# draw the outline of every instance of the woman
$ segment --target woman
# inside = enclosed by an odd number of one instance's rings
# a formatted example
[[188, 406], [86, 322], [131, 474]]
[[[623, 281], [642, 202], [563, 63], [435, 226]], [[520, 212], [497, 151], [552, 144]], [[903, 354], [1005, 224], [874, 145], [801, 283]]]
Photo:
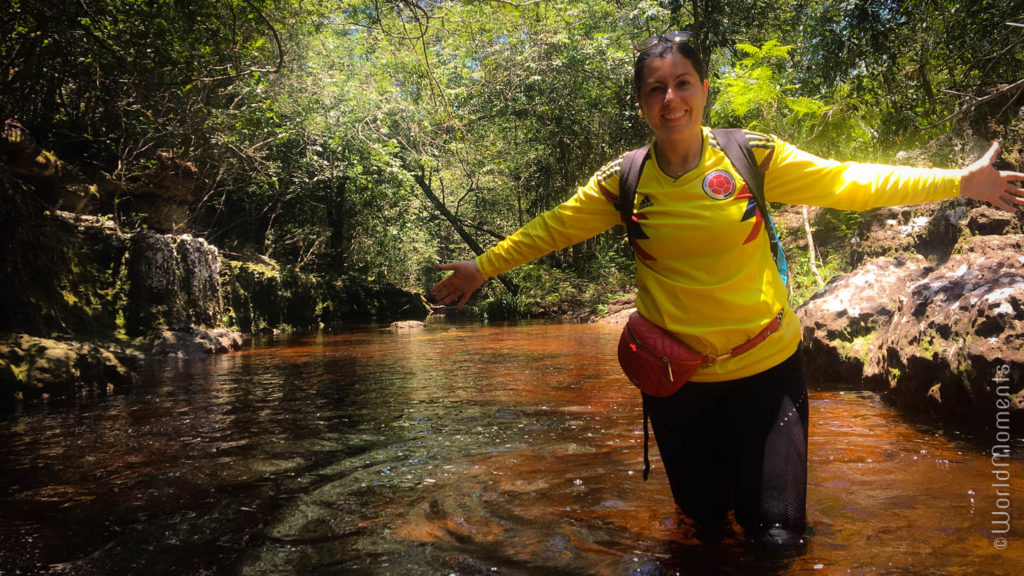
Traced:
[[[722, 535], [730, 508], [749, 539], [783, 543], [802, 541], [805, 526], [807, 399], [799, 350], [801, 327], [787, 301], [788, 292], [772, 260], [766, 231], [740, 176], [702, 122], [709, 87], [702, 62], [683, 32], [648, 39], [634, 65], [634, 85], [641, 113], [655, 135], [652, 150], [636, 186], [635, 213], [644, 235], [633, 243], [637, 260], [637, 312], [694, 350], [721, 359], [701, 369], [673, 395], [663, 398], [644, 394], [643, 401], [650, 418], [675, 501], [709, 539]], [[1000, 172], [991, 165], [999, 149], [995, 142], [982, 159], [963, 170], [934, 170], [860, 164], [842, 164], [812, 156], [772, 136], [747, 133], [764, 176], [764, 195], [770, 201], [859, 210], [880, 206], [936, 201], [957, 196], [983, 200], [1011, 213], [1024, 202], [1024, 191], [1010, 183], [1024, 180], [1024, 173]], [[543, 214], [477, 258], [439, 266], [454, 272], [431, 289], [438, 301], [462, 306], [485, 279], [601, 232], [618, 223], [619, 159], [603, 167], [567, 202]], [[781, 313], [781, 326], [746, 353], [730, 357], [727, 352], [759, 335]]]

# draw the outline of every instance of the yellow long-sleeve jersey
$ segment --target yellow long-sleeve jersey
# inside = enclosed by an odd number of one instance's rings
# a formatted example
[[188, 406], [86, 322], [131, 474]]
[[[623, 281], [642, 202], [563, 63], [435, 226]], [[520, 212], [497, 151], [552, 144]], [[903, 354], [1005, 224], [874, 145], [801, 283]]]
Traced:
[[[778, 312], [783, 311], [782, 327], [748, 353], [724, 359], [697, 372], [692, 381], [720, 381], [746, 377], [775, 366], [795, 351], [802, 337], [799, 323], [788, 303], [788, 293], [770, 253], [768, 235], [753, 196], [708, 129], [704, 127], [702, 156], [698, 167], [676, 180], [662, 172], [653, 153], [649, 156], [636, 189], [635, 214], [643, 233], [633, 244], [637, 265], [637, 307], [640, 313], [702, 354], [721, 355], [753, 338]], [[881, 206], [921, 203], [954, 197], [959, 193], [960, 171], [839, 162], [818, 158], [770, 135], [746, 133], [765, 178], [764, 190], [766, 201], [860, 210]], [[566, 202], [542, 214], [477, 258], [475, 263], [486, 278], [595, 235], [621, 222], [615, 203], [619, 194], [620, 157], [602, 168]]]

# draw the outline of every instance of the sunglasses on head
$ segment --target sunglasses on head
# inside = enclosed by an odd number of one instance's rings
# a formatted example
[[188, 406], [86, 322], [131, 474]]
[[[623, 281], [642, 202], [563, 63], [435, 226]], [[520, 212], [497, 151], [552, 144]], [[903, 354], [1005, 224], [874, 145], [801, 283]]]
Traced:
[[649, 50], [663, 40], [673, 44], [687, 43], [693, 34], [688, 31], [674, 31], [666, 34], [661, 34], [648, 38], [642, 42], [635, 45], [634, 50], [639, 53]]

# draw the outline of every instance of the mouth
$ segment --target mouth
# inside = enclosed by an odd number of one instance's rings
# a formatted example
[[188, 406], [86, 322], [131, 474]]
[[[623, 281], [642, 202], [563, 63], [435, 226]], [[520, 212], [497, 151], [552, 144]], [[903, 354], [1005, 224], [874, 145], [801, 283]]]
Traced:
[[685, 110], [680, 112], [673, 113], [671, 114], [667, 114], [663, 115], [666, 119], [671, 120], [675, 120], [683, 117], [687, 114]]

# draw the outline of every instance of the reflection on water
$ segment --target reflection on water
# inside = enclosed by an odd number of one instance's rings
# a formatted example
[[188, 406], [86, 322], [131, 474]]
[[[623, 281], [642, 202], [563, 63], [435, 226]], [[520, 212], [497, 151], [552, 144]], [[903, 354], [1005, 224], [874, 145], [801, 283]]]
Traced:
[[1018, 574], [1024, 560], [1024, 445], [1017, 445], [1009, 472], [1016, 512], [1006, 550], [993, 547], [992, 512], [998, 510], [990, 458], [971, 444], [907, 426], [869, 393], [811, 392], [809, 517], [816, 534], [803, 555], [774, 556], [734, 540], [711, 546], [698, 543], [678, 517], [657, 458], [650, 482], [642, 482], [642, 437], [639, 395], [620, 375], [614, 356], [617, 330], [593, 325], [533, 324], [512, 327], [438, 326], [404, 336], [366, 329], [262, 342], [251, 350], [201, 361], [160, 363], [133, 394], [74, 405], [40, 407], [0, 421], [0, 574], [143, 574]]

